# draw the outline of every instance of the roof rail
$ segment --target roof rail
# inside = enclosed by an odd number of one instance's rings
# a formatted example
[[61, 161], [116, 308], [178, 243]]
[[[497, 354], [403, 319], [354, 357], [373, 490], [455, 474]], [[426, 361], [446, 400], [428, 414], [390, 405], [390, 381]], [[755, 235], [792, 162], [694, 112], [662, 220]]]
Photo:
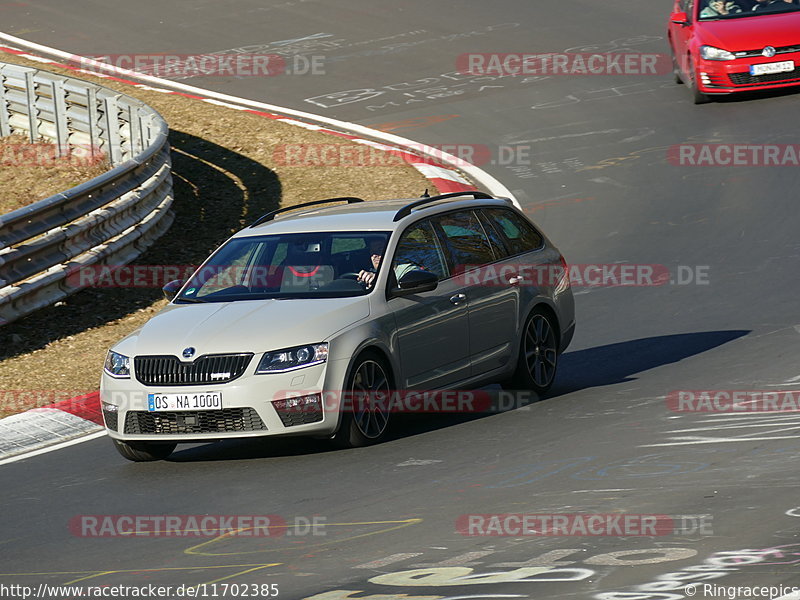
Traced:
[[392, 221], [396, 222], [410, 214], [414, 208], [437, 201], [464, 196], [471, 196], [475, 199], [495, 199], [494, 196], [478, 191], [474, 191], [457, 192], [442, 194], [418, 200], [406, 205], [397, 212]]
[[263, 223], [264, 222], [273, 220], [275, 216], [281, 213], [311, 206], [335, 202], [340, 202], [345, 201], [349, 204], [361, 202], [365, 202], [362, 198], [352, 197], [338, 197], [328, 199], [313, 201], [297, 205], [290, 206], [278, 209], [265, 214], [260, 217], [248, 227], [251, 228]]

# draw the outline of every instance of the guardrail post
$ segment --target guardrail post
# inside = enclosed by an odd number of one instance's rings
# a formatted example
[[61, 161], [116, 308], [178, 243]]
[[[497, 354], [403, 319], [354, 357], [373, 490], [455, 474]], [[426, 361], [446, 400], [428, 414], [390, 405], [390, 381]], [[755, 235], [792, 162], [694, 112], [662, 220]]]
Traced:
[[54, 119], [56, 130], [56, 152], [58, 156], [66, 156], [69, 152], [69, 137], [68, 124], [66, 110], [66, 104], [64, 84], [64, 80], [53, 80], [52, 85], [52, 94], [54, 110]]
[[5, 137], [11, 134], [9, 122], [9, 111], [6, 99], [7, 92], [6, 89], [6, 77], [3, 71], [2, 67], [0, 67], [0, 137]]
[[139, 153], [143, 148], [141, 137], [141, 121], [139, 117], [139, 110], [132, 105], [129, 105], [128, 110], [130, 141], [130, 146], [131, 158], [139, 154]]
[[99, 123], [99, 119], [97, 101], [97, 90], [93, 87], [87, 87], [88, 132], [91, 147], [89, 149], [92, 160], [100, 150], [101, 142], [101, 129]]
[[28, 107], [29, 129], [29, 138], [30, 142], [34, 142], [38, 140], [39, 136], [38, 125], [38, 110], [36, 107], [36, 84], [34, 80], [34, 72], [29, 71], [25, 73], [25, 83]]
[[104, 106], [106, 126], [107, 141], [109, 148], [108, 156], [113, 166], [122, 162], [121, 139], [119, 132], [118, 96], [104, 98]]

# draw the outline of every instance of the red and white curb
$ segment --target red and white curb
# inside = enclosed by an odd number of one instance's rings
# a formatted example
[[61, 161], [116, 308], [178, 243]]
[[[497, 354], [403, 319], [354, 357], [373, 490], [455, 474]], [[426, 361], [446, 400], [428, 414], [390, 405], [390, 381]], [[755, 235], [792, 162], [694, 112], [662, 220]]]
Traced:
[[[250, 113], [376, 148], [398, 157], [413, 166], [442, 193], [469, 191], [477, 188], [464, 174], [475, 180], [494, 195], [514, 199], [513, 195], [503, 184], [481, 169], [442, 151], [408, 139], [354, 124], [304, 112], [227, 95], [122, 69], [31, 42], [0, 32], [0, 39], [15, 46], [0, 46], [0, 53], [12, 54], [29, 60], [124, 83], [138, 88], [190, 98]], [[10, 416], [0, 420], [0, 465], [30, 457], [71, 444], [105, 435], [100, 407], [99, 392], [90, 394]], [[63, 62], [72, 60], [96, 68], [144, 81], [148, 84], [108, 74], [85, 70]], [[33, 51], [61, 59], [57, 60], [29, 53]]]
[[97, 437], [105, 434], [100, 408], [99, 391], [94, 393], [59, 402], [0, 419], [0, 465], [17, 460], [22, 456], [33, 456], [32, 452], [93, 434]]

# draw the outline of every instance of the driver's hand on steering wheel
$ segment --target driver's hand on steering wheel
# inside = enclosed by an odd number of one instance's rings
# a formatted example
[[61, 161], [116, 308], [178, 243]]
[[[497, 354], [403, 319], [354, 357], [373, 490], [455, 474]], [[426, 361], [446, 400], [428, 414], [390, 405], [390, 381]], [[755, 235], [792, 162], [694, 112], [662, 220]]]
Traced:
[[371, 271], [362, 270], [358, 272], [358, 276], [357, 281], [364, 283], [367, 288], [371, 287], [377, 274]]

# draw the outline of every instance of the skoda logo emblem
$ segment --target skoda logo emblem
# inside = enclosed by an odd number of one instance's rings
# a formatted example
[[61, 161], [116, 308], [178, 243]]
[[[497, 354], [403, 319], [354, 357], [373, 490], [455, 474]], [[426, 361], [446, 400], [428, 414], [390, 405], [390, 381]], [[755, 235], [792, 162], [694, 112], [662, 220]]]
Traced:
[[183, 357], [188, 359], [194, 356], [195, 352], [195, 348], [191, 347], [188, 347], [183, 350], [182, 355]]
[[770, 58], [775, 56], [776, 54], [776, 50], [773, 46], [768, 46], [763, 49], [762, 54], [765, 57]]

